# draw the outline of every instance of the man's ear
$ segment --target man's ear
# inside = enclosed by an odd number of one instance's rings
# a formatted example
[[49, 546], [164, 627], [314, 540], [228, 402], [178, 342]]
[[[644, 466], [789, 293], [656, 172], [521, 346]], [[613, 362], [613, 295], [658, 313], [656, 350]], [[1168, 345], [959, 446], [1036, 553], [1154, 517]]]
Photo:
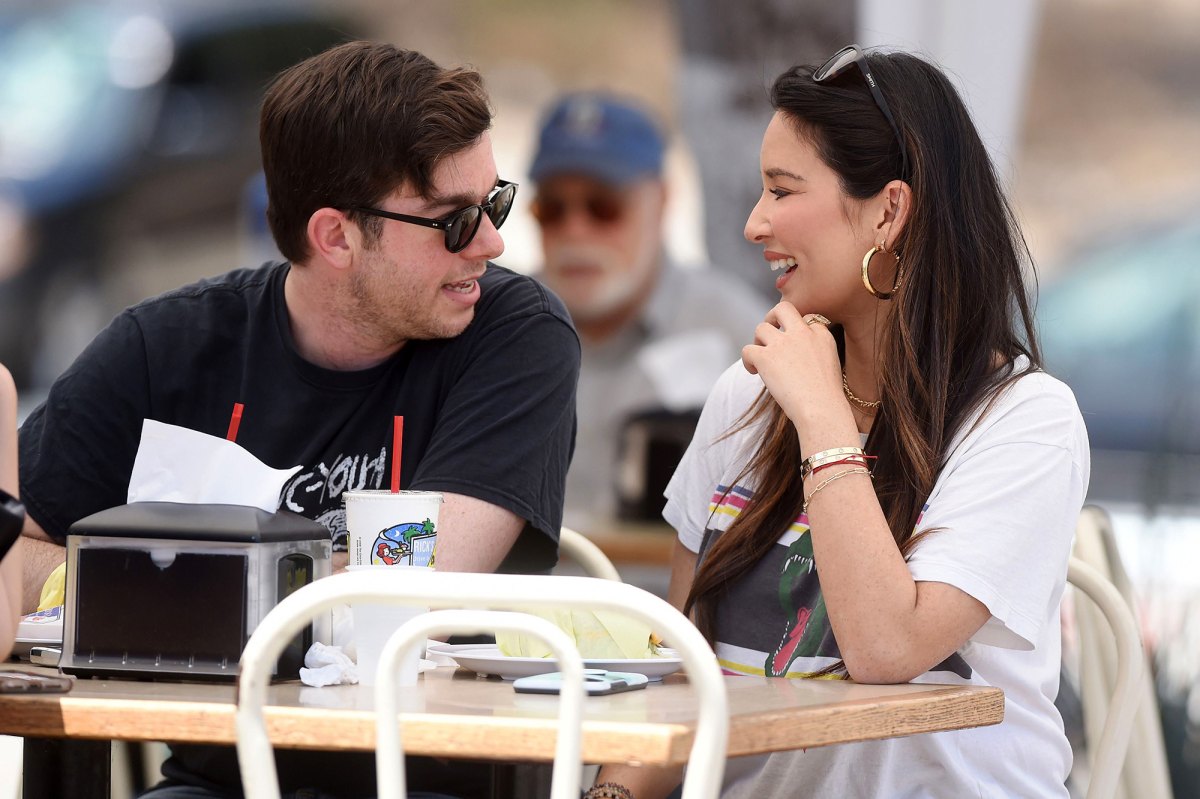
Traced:
[[883, 242], [888, 250], [893, 249], [897, 240], [901, 237], [911, 213], [912, 190], [908, 184], [900, 180], [892, 180], [876, 196], [877, 205], [874, 229], [874, 238], [876, 242]]
[[357, 229], [343, 211], [324, 206], [313, 213], [308, 222], [306, 233], [312, 257], [326, 262], [336, 268], [347, 268], [353, 261], [353, 257], [359, 238]]

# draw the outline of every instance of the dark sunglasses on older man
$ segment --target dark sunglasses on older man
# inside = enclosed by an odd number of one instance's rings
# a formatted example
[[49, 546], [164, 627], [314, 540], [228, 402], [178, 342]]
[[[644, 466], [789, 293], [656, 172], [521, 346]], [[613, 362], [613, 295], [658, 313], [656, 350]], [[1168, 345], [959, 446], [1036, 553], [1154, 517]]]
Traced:
[[346, 209], [370, 215], [441, 230], [445, 233], [445, 248], [452, 253], [457, 253], [468, 247], [478, 231], [484, 214], [488, 216], [494, 227], [498, 229], [504, 224], [512, 207], [518, 184], [508, 181], [500, 180], [484, 202], [467, 206], [437, 218], [429, 218], [402, 214], [369, 207], [353, 206]]
[[548, 194], [542, 194], [535, 198], [531, 206], [531, 212], [537, 222], [544, 227], [552, 227], [561, 224], [573, 208], [580, 207], [594, 223], [610, 224], [619, 220], [625, 212], [625, 202], [617, 195], [594, 193], [575, 201], [570, 201]]
[[908, 174], [907, 153], [903, 137], [886, 101], [870, 69], [869, 59], [859, 46], [852, 44], [843, 48], [836, 53], [812, 74], [813, 82], [820, 83], [833, 80], [844, 74], [852, 66], [857, 66], [867, 85], [877, 106], [883, 114], [893, 131], [900, 148], [902, 159], [902, 168], [901, 177], [906, 179]]

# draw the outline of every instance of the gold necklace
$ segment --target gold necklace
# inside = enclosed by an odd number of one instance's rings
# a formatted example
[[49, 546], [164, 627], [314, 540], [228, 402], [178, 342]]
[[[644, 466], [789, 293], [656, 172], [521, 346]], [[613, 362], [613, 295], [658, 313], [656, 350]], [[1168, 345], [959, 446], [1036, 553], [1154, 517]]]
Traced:
[[846, 374], [843, 370], [842, 381], [845, 396], [851, 402], [856, 405], [864, 411], [872, 413], [878, 409], [881, 404], [881, 400], [869, 401], [864, 400], [856, 396], [849, 387]]

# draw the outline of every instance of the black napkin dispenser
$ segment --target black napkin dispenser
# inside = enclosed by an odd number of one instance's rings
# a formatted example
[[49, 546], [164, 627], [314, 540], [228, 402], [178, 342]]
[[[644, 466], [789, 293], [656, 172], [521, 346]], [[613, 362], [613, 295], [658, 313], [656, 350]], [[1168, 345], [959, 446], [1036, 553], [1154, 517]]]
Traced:
[[[327, 527], [288, 511], [269, 513], [255, 507], [145, 502], [115, 507], [81, 519], [69, 528], [61, 668], [67, 673], [90, 676], [162, 677], [168, 679], [235, 680], [241, 651], [261, 619], [289, 593], [331, 573], [331, 538]], [[273, 674], [274, 679], [295, 679], [313, 640], [329, 641], [330, 619], [325, 613], [304, 630], [284, 649]]]

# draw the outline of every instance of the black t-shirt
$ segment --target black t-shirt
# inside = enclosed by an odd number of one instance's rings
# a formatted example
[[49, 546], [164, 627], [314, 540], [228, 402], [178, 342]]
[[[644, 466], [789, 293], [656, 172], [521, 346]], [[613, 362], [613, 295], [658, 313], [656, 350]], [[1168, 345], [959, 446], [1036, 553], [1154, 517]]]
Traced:
[[[576, 387], [580, 355], [578, 339], [562, 302], [534, 280], [490, 264], [483, 279], [473, 322], [455, 339], [408, 342], [394, 357], [368, 370], [347, 372], [324, 369], [302, 359], [293, 343], [283, 290], [287, 263], [210, 278], [141, 303], [121, 313], [54, 384], [45, 403], [32, 413], [20, 430], [20, 491], [29, 515], [51, 536], [62, 541], [71, 523], [89, 514], [125, 503], [144, 418], [225, 437], [235, 402], [245, 406], [236, 442], [272, 468], [304, 467], [284, 488], [281, 506], [326, 524], [338, 549], [345, 546], [344, 490], [388, 486], [393, 416], [405, 417], [401, 483], [406, 489], [446, 491], [471, 496], [512, 511], [528, 522], [500, 570], [519, 572], [546, 571], [556, 563], [566, 475], [574, 443]], [[277, 752], [284, 785], [317, 787], [329, 776], [331, 786], [354, 794], [352, 773], [360, 773], [363, 792], [374, 790], [373, 759], [365, 755], [362, 769], [348, 767], [346, 755]], [[202, 775], [215, 783], [241, 787], [230, 748], [175, 747], [171, 776]]]
[[501, 570], [525, 572], [553, 567], [574, 430], [574, 397], [579, 365], [579, 343], [563, 304], [536, 281], [491, 264], [483, 277], [475, 318], [460, 337], [407, 343], [396, 356], [373, 368], [350, 372], [323, 369], [302, 359], [293, 344], [283, 292], [287, 263], [205, 280], [136, 305], [119, 315], [54, 384], [45, 403], [32, 413], [20, 431], [21, 495], [31, 517], [60, 542], [74, 520], [123, 503], [145, 418], [225, 437], [235, 402], [245, 405], [236, 442], [272, 468], [304, 467], [284, 487], [281, 506], [327, 525], [339, 550], [345, 547], [344, 490], [388, 486], [393, 416], [405, 416], [401, 481], [403, 488], [461, 493], [510, 510], [529, 522]]

